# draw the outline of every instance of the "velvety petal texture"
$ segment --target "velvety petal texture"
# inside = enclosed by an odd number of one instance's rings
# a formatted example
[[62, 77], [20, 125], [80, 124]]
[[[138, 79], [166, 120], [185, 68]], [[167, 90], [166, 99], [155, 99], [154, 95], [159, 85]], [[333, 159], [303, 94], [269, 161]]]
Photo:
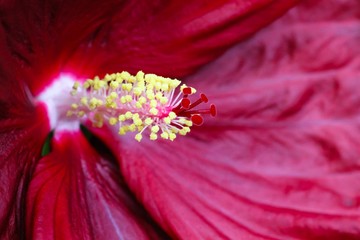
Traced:
[[153, 72], [160, 75], [172, 77], [181, 77], [192, 72], [206, 63], [217, 57], [233, 44], [249, 36], [270, 23], [296, 4], [299, 0], [281, 0], [277, 1], [267, 0], [244, 0], [210, 1], [205, 0], [195, 1], [171, 1], [158, 0], [154, 1], [129, 1], [124, 4], [120, 11], [116, 12], [112, 19], [98, 28], [96, 34], [83, 43], [76, 56], [72, 57], [71, 61], [75, 61], [70, 69], [78, 69], [83, 65], [87, 73], [93, 69], [95, 74], [102, 74], [119, 71], [121, 69], [136, 73], [139, 69], [145, 72]]
[[157, 239], [161, 236], [153, 230], [156, 225], [151, 225], [141, 206], [132, 199], [119, 173], [116, 165], [111, 161], [111, 155], [101, 155], [90, 145], [85, 137], [79, 132], [59, 132], [54, 136], [51, 152], [39, 161], [32, 178], [26, 200], [26, 235], [28, 239], [140, 239]]
[[11, 69], [17, 76], [28, 85], [33, 95], [37, 94], [61, 73], [64, 65], [71, 56], [74, 50], [78, 48], [85, 38], [93, 34], [100, 25], [109, 20], [114, 13], [122, 6], [123, 1], [117, 1], [113, 0], [105, 1], [88, 1], [84, 0], [76, 1], [65, 1], [61, 0], [49, 1], [28, 0], [0, 1], [0, 31], [4, 40], [1, 42], [0, 51], [6, 50], [11, 54], [7, 56], [2, 56], [7, 63], [5, 66]]
[[25, 213], [24, 204], [29, 180], [37, 159], [40, 157], [42, 147], [48, 132], [47, 118], [44, 108], [41, 107], [35, 108], [28, 97], [25, 89], [14, 80], [5, 74], [5, 70], [1, 71], [0, 65], [0, 79], [1, 83], [0, 92], [0, 184], [0, 196], [1, 201], [0, 206], [0, 239], [16, 239], [24, 233], [18, 230], [23, 229], [25, 224], [24, 217]]
[[[53, 238], [74, 239], [108, 238], [113, 239], [147, 239], [166, 238], [146, 214], [140, 204], [135, 202], [114, 164], [94, 150], [80, 133], [60, 133], [56, 131], [50, 155], [40, 159], [41, 149], [50, 130], [44, 108], [36, 102], [36, 95], [62, 72], [70, 72], [79, 77], [90, 77], [107, 72], [126, 70], [133, 71], [141, 69], [170, 76], [182, 76], [191, 72], [220, 55], [227, 47], [249, 36], [284, 13], [298, 1], [243, 0], [233, 1], [195, 1], [190, 3], [159, 1], [50, 1], [20, 0], [14, 1], [2, 0], [0, 4], [0, 79], [1, 83], [0, 96], [0, 162], [1, 176], [0, 237], [6, 239], [49, 239]], [[176, 236], [169, 227], [164, 227], [168, 232]]]
[[41, 90], [61, 72], [70, 72], [79, 77], [90, 77], [101, 74], [125, 70], [133, 72], [140, 70], [175, 77], [184, 76], [218, 56], [227, 48], [238, 41], [244, 39], [268, 24], [298, 2], [298, 0], [265, 0], [193, 1], [189, 2], [179, 1], [114, 1], [52, 1], [44, 3], [34, 0], [0, 1], [0, 27], [6, 36], [6, 43], [5, 47], [11, 50], [12, 56], [8, 61], [16, 61], [10, 65], [13, 69], [22, 69], [25, 75], [24, 79], [29, 85], [32, 92], [36, 95]]
[[188, 79], [188, 83], [207, 93], [209, 98], [218, 105], [218, 117], [213, 120], [206, 118], [205, 125], [192, 131], [189, 136], [179, 138], [172, 142], [143, 140], [140, 144], [123, 137], [116, 147], [120, 150], [119, 159], [122, 172], [131, 189], [151, 214], [172, 237], [183, 239], [360, 239], [360, 233], [360, 131], [359, 91], [360, 85], [360, 2], [356, 0], [337, 1], [316, 1], [308, 0], [290, 11], [282, 18], [247, 41], [236, 46], [219, 59]]

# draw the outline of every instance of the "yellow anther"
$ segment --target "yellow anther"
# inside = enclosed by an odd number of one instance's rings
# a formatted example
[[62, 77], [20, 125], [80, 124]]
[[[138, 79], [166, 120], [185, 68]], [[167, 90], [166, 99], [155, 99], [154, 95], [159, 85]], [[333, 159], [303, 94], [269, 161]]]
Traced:
[[160, 89], [161, 91], [161, 86], [162, 86], [161, 82], [156, 82], [155, 85], [155, 89], [159, 91]]
[[148, 82], [152, 81], [156, 76], [155, 74], [146, 74], [145, 77], [145, 81]]
[[133, 118], [139, 118], [140, 117], [139, 113], [135, 113], [134, 115], [133, 113]]
[[67, 117], [71, 117], [73, 115], [73, 111], [69, 110], [68, 110], [66, 114]]
[[139, 133], [135, 135], [135, 139], [139, 142], [141, 141], [142, 137], [143, 136]]
[[120, 114], [122, 115], [119, 115], [118, 119], [120, 122], [124, 122], [126, 119], [125, 115], [124, 114]]
[[171, 89], [174, 89], [180, 85], [181, 81], [177, 80], [178, 79], [173, 79], [169, 84]]
[[136, 102], [135, 104], [136, 108], [140, 108], [138, 109], [142, 108], [142, 104], [140, 102]]
[[137, 118], [133, 118], [133, 121], [136, 126], [139, 126], [143, 124], [141, 123], [143, 123], [141, 119]]
[[75, 90], [73, 90], [69, 93], [73, 96], [75, 96], [77, 93], [77, 91]]
[[109, 124], [111, 125], [115, 125], [117, 123], [117, 119], [114, 117], [110, 117], [109, 120]]
[[78, 81], [75, 81], [73, 87], [71, 87], [75, 90], [77, 90], [79, 86], [80, 85]]
[[86, 89], [92, 86], [92, 80], [86, 80], [83, 84], [83, 88]]
[[150, 91], [149, 92], [154, 90], [154, 84], [152, 83], [148, 83], [146, 86], [146, 91]]
[[80, 101], [82, 105], [86, 106], [88, 103], [88, 98], [86, 97], [82, 97]]
[[162, 132], [160, 136], [164, 139], [168, 139], [169, 138], [169, 134], [166, 132]]
[[119, 95], [115, 92], [111, 92], [109, 96], [113, 99], [116, 99], [118, 96]]
[[135, 124], [132, 124], [128, 126], [129, 130], [129, 131], [133, 132], [136, 131], [136, 127]]
[[120, 73], [117, 73], [115, 80], [116, 81], [120, 84], [123, 82], [123, 78], [122, 78]]
[[185, 122], [185, 126], [186, 124], [189, 128], [190, 127], [194, 124], [191, 122], [193, 121], [187, 120]]
[[107, 104], [111, 104], [113, 102], [113, 98], [111, 96], [107, 96], [109, 97], [106, 97], [106, 102]]
[[93, 110], [94, 109], [98, 106], [98, 99], [97, 99], [93, 97], [93, 98], [90, 99], [90, 101], [89, 108]]
[[77, 115], [79, 116], [77, 117], [82, 117], [86, 114], [85, 113], [84, 111], [79, 111]]
[[156, 133], [151, 133], [150, 136], [150, 140], [156, 140], [158, 137]]
[[150, 103], [150, 107], [151, 107], [155, 108], [157, 105], [157, 101], [155, 100], [151, 100]]
[[140, 71], [138, 71], [136, 75], [136, 80], [140, 82], [140, 81], [144, 81], [145, 79], [144, 78], [144, 74], [145, 76], [144, 72]]
[[126, 81], [132, 83], [136, 82], [136, 77], [135, 77], [131, 75], [127, 80], [126, 78]]
[[190, 133], [190, 128], [188, 127], [183, 127], [183, 128], [179, 130], [179, 134], [182, 135], [186, 135], [189, 131]]
[[176, 134], [174, 133], [169, 133], [169, 138], [172, 142], [176, 137]]
[[111, 75], [107, 74], [106, 74], [104, 78], [106, 81], [111, 81], [113, 79]]
[[103, 87], [104, 83], [103, 81], [100, 81], [99, 77], [95, 77], [93, 85], [94, 90], [99, 90]]
[[120, 102], [123, 104], [125, 104], [127, 101], [125, 96], [123, 96], [120, 98]]
[[146, 103], [146, 98], [142, 96], [138, 99], [138, 102], [142, 104]]
[[149, 90], [147, 92], [146, 90], [146, 95], [149, 100], [151, 100], [155, 98], [154, 92]]
[[159, 92], [158, 91], [155, 95], [155, 97], [158, 101], [159, 100], [163, 97], [163, 93]]
[[155, 108], [151, 108], [149, 111], [149, 113], [153, 115], [157, 115], [158, 114], [158, 110]]
[[119, 85], [119, 81], [113, 81], [110, 83], [110, 87], [115, 90], [116, 89], [118, 88], [120, 84]]
[[164, 119], [163, 117], [163, 121], [167, 124], [169, 125], [171, 123], [171, 119], [169, 117], [165, 117]]
[[193, 125], [192, 121], [188, 120], [184, 119], [186, 118], [181, 118], [180, 120], [179, 118], [179, 123], [187, 126], [190, 127]]
[[74, 103], [72, 104], [71, 105], [72, 110], [73, 109], [77, 109], [78, 108], [78, 104]]
[[172, 120], [176, 118], [177, 116], [174, 112], [170, 112], [168, 115], [168, 117]]
[[132, 88], [132, 84], [130, 83], [125, 83], [127, 84], [122, 84], [122, 89], [126, 91], [130, 92]]
[[139, 87], [135, 87], [137, 88], [133, 88], [133, 91], [134, 95], [139, 96], [141, 95], [144, 89]]
[[172, 132], [176, 134], [180, 131], [176, 128], [172, 128], [171, 131]]
[[127, 130], [126, 127], [127, 126], [124, 126], [119, 128], [119, 133], [118, 131], [119, 135], [125, 135], [127, 131], [125, 130]]
[[123, 71], [120, 75], [122, 79], [129, 79], [131, 75], [126, 71]]
[[159, 99], [160, 103], [164, 105], [164, 104], [168, 103], [168, 98], [164, 97], [162, 97]]
[[112, 96], [108, 96], [107, 98], [106, 96], [106, 107], [109, 108], [116, 108], [117, 106], [116, 102], [114, 102], [114, 100]]
[[149, 125], [153, 123], [153, 120], [151, 118], [147, 117], [144, 122], [146, 125]]
[[156, 126], [151, 127], [151, 132], [156, 133], [160, 130], [159, 126], [155, 125]]
[[126, 119], [131, 119], [133, 115], [130, 111], [126, 112], [125, 115]]
[[169, 89], [169, 85], [167, 84], [162, 84], [161, 89], [163, 91], [168, 91]]
[[133, 99], [131, 95], [126, 95], [125, 97], [127, 102], [131, 102]]

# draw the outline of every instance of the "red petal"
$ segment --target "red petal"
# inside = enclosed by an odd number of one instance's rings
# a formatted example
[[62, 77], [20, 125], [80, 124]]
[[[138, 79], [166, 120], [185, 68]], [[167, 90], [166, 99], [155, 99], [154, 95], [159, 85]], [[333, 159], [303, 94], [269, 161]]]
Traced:
[[88, 42], [84, 42], [73, 61], [69, 67], [73, 69], [79, 69], [79, 65], [86, 66], [86, 72], [103, 73], [114, 72], [125, 69], [134, 73], [140, 69], [146, 72], [154, 72], [163, 76], [181, 77], [191, 72], [217, 57], [227, 48], [233, 44], [247, 37], [270, 23], [296, 4], [297, 0], [282, 0], [278, 1], [264, 0], [256, 0], [246, 1], [242, 0], [222, 1], [212, 1], [203, 0], [199, 1], [145, 1], [141, 2], [135, 1], [129, 1], [115, 14], [113, 19], [99, 28], [99, 34], [91, 38], [91, 47]]
[[360, 12], [360, 2], [356, 0], [348, 1], [309, 0], [297, 8], [292, 10], [283, 18], [248, 41], [234, 48], [217, 61], [189, 80], [192, 85], [196, 81], [198, 88], [207, 93], [209, 97], [218, 107], [218, 116], [213, 120], [207, 119], [202, 127], [195, 129], [186, 137], [179, 137], [173, 142], [152, 142], [143, 140], [140, 144], [133, 140], [124, 139], [120, 144], [122, 171], [131, 188], [153, 216], [174, 238], [193, 239], [360, 239], [360, 131], [360, 50], [359, 46]]
[[41, 90], [63, 70], [63, 66], [77, 47], [84, 41], [89, 42], [88, 38], [97, 32], [98, 27], [110, 20], [112, 15], [123, 4], [119, 1], [114, 0], [104, 1], [95, 1], [91, 2], [84, 0], [75, 2], [71, 1], [51, 1], [46, 3], [36, 0], [18, 0], [14, 1], [4, 1], [0, 2], [0, 51], [1, 55], [0, 64], [17, 74], [16, 79], [20, 79], [28, 84], [35, 96]]
[[74, 133], [62, 132], [55, 136], [51, 153], [40, 160], [32, 179], [27, 197], [27, 237], [34, 239], [152, 239], [159, 238], [146, 221], [146, 216], [142, 210], [130, 196], [124, 183], [119, 174], [115, 165], [107, 159], [99, 155], [89, 144], [81, 133]]
[[247, 37], [271, 22], [295, 4], [299, 0], [285, 0], [273, 1], [269, 0], [197, 1], [128, 1], [124, 2], [112, 0], [99, 2], [79, 1], [75, 4], [71, 1], [64, 1], [60, 3], [53, 1], [46, 4], [40, 1], [32, 0], [18, 0], [0, 4], [0, 36], [0, 51], [8, 53], [1, 55], [8, 66], [30, 85], [31, 90], [35, 95], [58, 74], [62, 71], [70, 71], [75, 74], [90, 77], [96, 74], [126, 70], [134, 72], [141, 69], [147, 72], [153, 72], [167, 76], [183, 76], [215, 58], [231, 45]]
[[0, 187], [0, 239], [17, 239], [22, 237], [25, 228], [23, 216], [24, 212], [25, 197], [31, 172], [37, 159], [40, 158], [41, 149], [47, 134], [49, 130], [47, 124], [45, 109], [41, 108], [35, 109], [28, 98], [25, 91], [17, 83], [17, 82], [6, 76], [0, 65], [0, 79], [1, 83], [0, 92]]

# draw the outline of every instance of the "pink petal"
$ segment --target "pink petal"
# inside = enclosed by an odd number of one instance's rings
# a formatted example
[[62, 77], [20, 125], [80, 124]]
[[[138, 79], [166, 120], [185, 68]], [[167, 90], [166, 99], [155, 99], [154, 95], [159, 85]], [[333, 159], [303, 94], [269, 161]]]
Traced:
[[1, 83], [0, 92], [0, 187], [0, 239], [18, 239], [23, 235], [25, 221], [22, 217], [24, 214], [24, 202], [30, 176], [36, 161], [40, 158], [41, 149], [48, 132], [47, 119], [45, 109], [40, 106], [36, 109], [28, 98], [24, 89], [21, 88], [13, 78], [10, 78], [0, 66], [0, 79]]
[[300, 0], [281, 0], [277, 1], [265, 0], [201, 1], [126, 1], [122, 2], [113, 0], [100, 2], [78, 1], [64, 1], [60, 3], [55, 1], [45, 4], [40, 1], [31, 0], [29, 1], [20, 0], [0, 4], [0, 32], [5, 36], [0, 48], [7, 48], [11, 56], [6, 60], [9, 66], [21, 73], [35, 95], [61, 71], [71, 72], [82, 77], [93, 77], [93, 75], [125, 70], [134, 71], [141, 69], [147, 72], [153, 72], [167, 76], [183, 76], [212, 60], [233, 44], [247, 37], [262, 28], [281, 15]]
[[217, 104], [219, 115], [214, 120], [206, 119], [205, 125], [196, 129], [188, 136], [177, 139], [173, 142], [144, 141], [140, 143], [123, 137], [119, 145], [121, 169], [130, 187], [146, 208], [165, 230], [175, 238], [186, 239], [360, 239], [360, 131], [360, 47], [360, 2], [356, 0], [338, 1], [315, 1], [309, 0], [251, 39], [233, 48], [221, 58], [187, 80], [207, 93], [209, 98]]
[[150, 225], [146, 220], [147, 217], [140, 206], [132, 199], [116, 167], [109, 157], [99, 155], [89, 144], [81, 133], [58, 132], [55, 136], [52, 148], [52, 152], [41, 159], [35, 170], [29, 189], [27, 197], [27, 211], [26, 215], [27, 223], [27, 237], [34, 239], [134, 239], [155, 239], [159, 238]]

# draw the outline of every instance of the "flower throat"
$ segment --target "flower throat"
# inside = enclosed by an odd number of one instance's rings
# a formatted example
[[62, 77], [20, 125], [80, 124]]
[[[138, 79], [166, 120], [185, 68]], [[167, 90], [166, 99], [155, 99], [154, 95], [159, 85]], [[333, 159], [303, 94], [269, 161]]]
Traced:
[[214, 105], [210, 105], [209, 109], [195, 109], [199, 104], [208, 102], [207, 97], [202, 93], [197, 101], [191, 102], [189, 96], [197, 92], [195, 89], [182, 84], [177, 94], [175, 93], [181, 82], [175, 79], [161, 77], [154, 74], [144, 74], [141, 70], [134, 76], [124, 71], [120, 73], [106, 74], [102, 80], [98, 77], [87, 80], [82, 84], [75, 82], [71, 91], [74, 101], [67, 112], [68, 117], [88, 118], [95, 127], [101, 127], [106, 123], [114, 126], [118, 125], [118, 135], [124, 135], [129, 132], [137, 132], [135, 139], [140, 142], [146, 130], [150, 139], [155, 140], [160, 137], [164, 139], [174, 140], [178, 134], [185, 135], [190, 132], [190, 128], [194, 125], [200, 125], [204, 122], [202, 115], [207, 114], [214, 116], [216, 115], [216, 109]]

